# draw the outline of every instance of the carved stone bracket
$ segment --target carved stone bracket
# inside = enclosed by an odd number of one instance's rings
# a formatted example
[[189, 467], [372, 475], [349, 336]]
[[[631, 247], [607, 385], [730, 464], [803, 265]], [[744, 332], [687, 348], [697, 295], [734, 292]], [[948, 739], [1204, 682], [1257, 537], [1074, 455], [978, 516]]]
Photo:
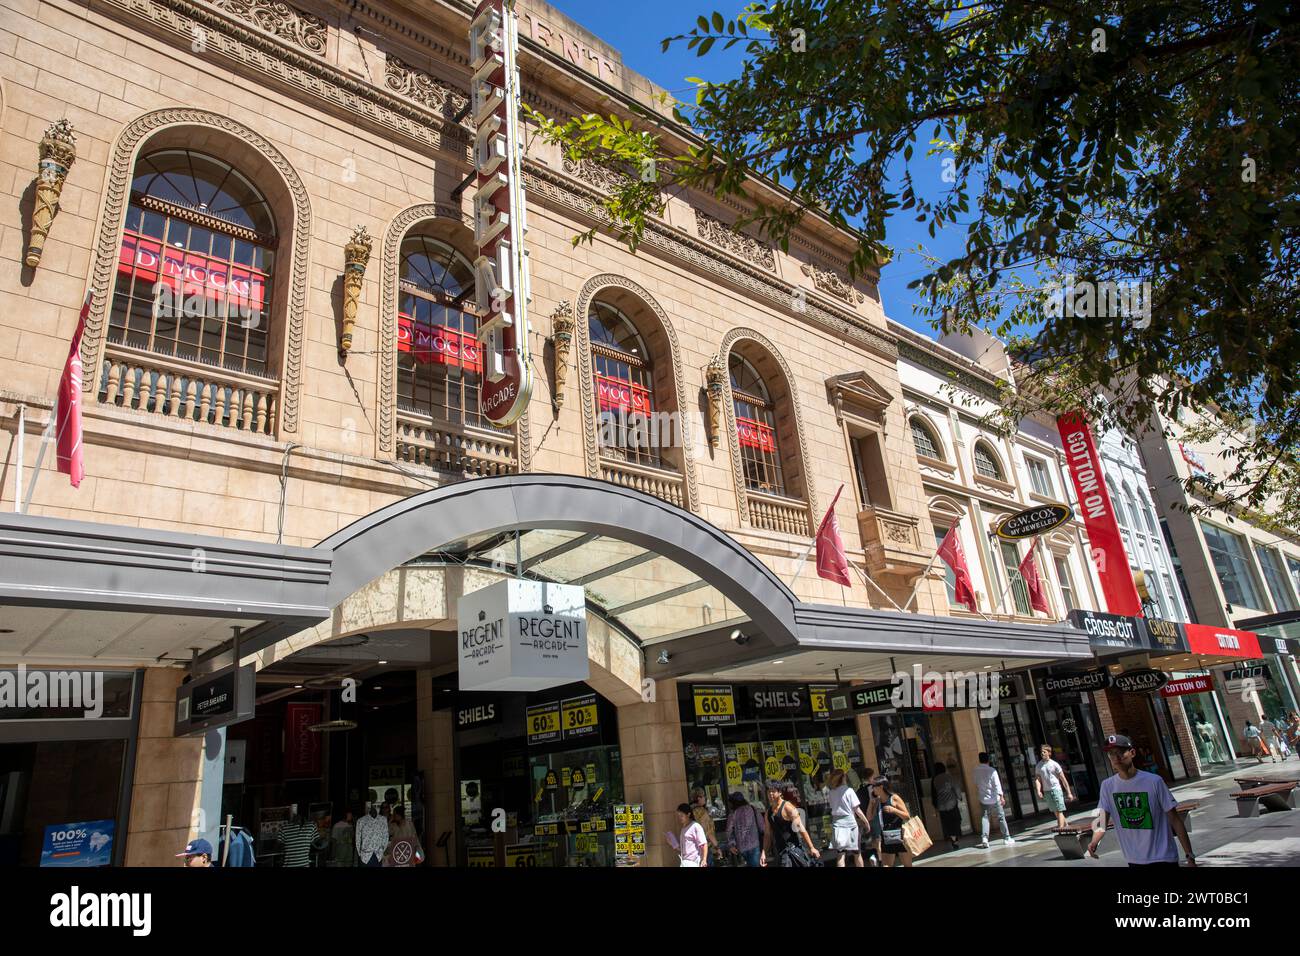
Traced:
[[372, 250], [372, 240], [363, 225], [358, 225], [344, 248], [345, 260], [345, 268], [343, 280], [343, 312], [340, 351], [346, 355], [351, 349], [353, 334], [365, 272]]
[[775, 254], [773, 248], [743, 233], [696, 208], [695, 213], [697, 233], [701, 238], [718, 246], [757, 266], [773, 272], [776, 267]]
[[69, 171], [76, 158], [76, 146], [71, 124], [64, 118], [48, 127], [39, 145], [39, 157], [30, 242], [25, 257], [25, 264], [33, 269], [39, 264], [48, 234], [58, 210], [61, 193]]
[[711, 447], [717, 448], [721, 434], [722, 408], [725, 397], [725, 385], [727, 377], [727, 366], [721, 356], [715, 355], [710, 361], [705, 371], [706, 384], [710, 422], [709, 442]]
[[568, 371], [568, 361], [571, 348], [575, 325], [572, 306], [568, 300], [560, 300], [552, 315], [552, 339], [554, 350], [553, 406], [557, 411], [563, 403]]
[[818, 291], [842, 300], [851, 304], [860, 304], [865, 301], [865, 295], [851, 285], [848, 279], [831, 270], [805, 263], [800, 267], [803, 274], [812, 279], [814, 286]]

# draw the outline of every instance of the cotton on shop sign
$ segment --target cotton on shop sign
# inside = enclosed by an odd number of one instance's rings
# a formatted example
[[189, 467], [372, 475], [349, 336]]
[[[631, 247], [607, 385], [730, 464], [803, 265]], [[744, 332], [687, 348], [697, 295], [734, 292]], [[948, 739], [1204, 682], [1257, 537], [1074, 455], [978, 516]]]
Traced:
[[462, 597], [458, 604], [459, 689], [467, 691], [533, 691], [588, 679], [585, 591], [582, 587], [508, 578]]

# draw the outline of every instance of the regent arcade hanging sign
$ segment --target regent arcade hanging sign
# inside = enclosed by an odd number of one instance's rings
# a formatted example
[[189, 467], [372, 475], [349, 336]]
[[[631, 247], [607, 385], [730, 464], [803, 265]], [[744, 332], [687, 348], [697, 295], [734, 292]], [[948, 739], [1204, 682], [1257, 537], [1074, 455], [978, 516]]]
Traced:
[[1001, 538], [1014, 541], [1033, 537], [1053, 530], [1069, 522], [1073, 516], [1072, 508], [1062, 505], [1044, 505], [1021, 511], [1006, 518], [996, 527], [996, 534]]
[[517, 65], [517, 23], [512, 0], [484, 0], [476, 7], [469, 34], [472, 71], [471, 110], [476, 132], [473, 154], [477, 176], [474, 203], [474, 229], [479, 254], [474, 264], [477, 306], [482, 318], [478, 331], [482, 362], [481, 409], [492, 423], [505, 428], [522, 417], [531, 395], [532, 379], [527, 323], [528, 275], [524, 251], [525, 217], [519, 113], [519, 75]]
[[458, 602], [459, 687], [463, 691], [533, 691], [589, 679], [585, 592], [583, 587], [511, 578], [462, 596]]

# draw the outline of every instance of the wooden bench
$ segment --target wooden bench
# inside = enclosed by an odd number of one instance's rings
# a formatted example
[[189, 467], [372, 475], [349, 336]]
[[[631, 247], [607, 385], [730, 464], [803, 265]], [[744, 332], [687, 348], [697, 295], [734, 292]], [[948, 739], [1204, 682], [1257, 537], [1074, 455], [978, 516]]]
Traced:
[[1300, 779], [1273, 776], [1251, 775], [1233, 777], [1240, 790], [1247, 790], [1262, 786], [1287, 783], [1300, 787]]
[[1294, 792], [1297, 781], [1283, 781], [1268, 783], [1244, 789], [1230, 795], [1237, 803], [1239, 817], [1253, 817], [1259, 814], [1261, 806], [1270, 811], [1287, 811], [1295, 808]]
[[[1077, 823], [1054, 829], [1054, 840], [1065, 859], [1085, 859], [1093, 832], [1093, 826], [1091, 821], [1084, 823]], [[1186, 829], [1191, 832], [1191, 812], [1199, 808], [1199, 801], [1185, 801], [1177, 804], [1175, 808], [1184, 821]], [[1114, 825], [1108, 818], [1107, 829], [1113, 829]]]

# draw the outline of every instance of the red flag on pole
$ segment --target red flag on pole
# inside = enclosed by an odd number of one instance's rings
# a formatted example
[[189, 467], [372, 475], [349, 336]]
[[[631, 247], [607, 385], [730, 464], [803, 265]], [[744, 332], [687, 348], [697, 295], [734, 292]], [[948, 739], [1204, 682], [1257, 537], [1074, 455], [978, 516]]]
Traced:
[[950, 528], [940, 545], [938, 552], [939, 557], [953, 570], [955, 578], [955, 598], [957, 602], [965, 605], [973, 612], [977, 612], [977, 602], [958, 532], [959, 522]]
[[87, 294], [70, 347], [60, 382], [55, 412], [56, 422], [57, 469], [60, 473], [69, 474], [72, 487], [79, 487], [84, 474], [82, 434], [81, 398], [83, 370], [80, 352], [82, 338], [91, 300]]
[[1050, 613], [1049, 607], [1043, 585], [1037, 569], [1034, 550], [1032, 543], [1027, 553], [1021, 562], [1018, 569], [1027, 589], [1031, 608], [1046, 613]]
[[849, 566], [840, 535], [834, 508], [843, 489], [841, 485], [830, 505], [819, 527], [816, 538], [816, 560], [817, 572], [820, 577], [837, 582], [844, 586], [850, 586]]

